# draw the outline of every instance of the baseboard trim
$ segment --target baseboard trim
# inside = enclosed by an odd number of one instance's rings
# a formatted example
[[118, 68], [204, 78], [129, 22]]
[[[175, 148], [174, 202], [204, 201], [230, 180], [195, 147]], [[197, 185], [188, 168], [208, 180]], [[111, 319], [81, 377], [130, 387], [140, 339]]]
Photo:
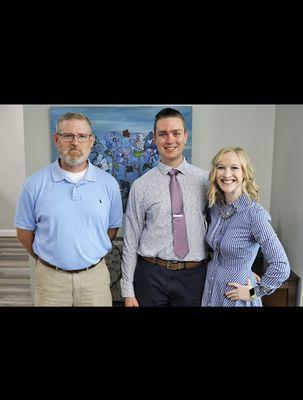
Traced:
[[7, 229], [0, 229], [0, 237], [16, 237], [16, 230], [14, 229], [9, 230]]

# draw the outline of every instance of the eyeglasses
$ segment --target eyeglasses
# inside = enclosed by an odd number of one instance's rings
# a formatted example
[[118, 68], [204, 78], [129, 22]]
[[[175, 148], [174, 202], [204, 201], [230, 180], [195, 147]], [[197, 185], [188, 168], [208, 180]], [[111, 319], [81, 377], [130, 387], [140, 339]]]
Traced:
[[60, 134], [62, 133], [56, 133], [62, 137], [63, 141], [68, 142], [72, 142], [76, 136], [78, 140], [78, 141], [82, 143], [83, 143], [87, 142], [90, 136], [92, 136], [92, 134], [78, 134], [66, 133]]

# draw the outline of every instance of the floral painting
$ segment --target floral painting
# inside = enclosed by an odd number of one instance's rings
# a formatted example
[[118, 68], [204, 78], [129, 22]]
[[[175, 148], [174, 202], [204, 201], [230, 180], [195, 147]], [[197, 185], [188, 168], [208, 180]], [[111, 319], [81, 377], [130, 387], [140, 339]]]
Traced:
[[[50, 124], [51, 134], [53, 135], [57, 121], [61, 115], [67, 112], [79, 112], [84, 114], [90, 119], [96, 139], [90, 155], [90, 161], [96, 166], [112, 174], [117, 180], [119, 184], [123, 203], [123, 208], [125, 212], [129, 191], [133, 181], [158, 164], [159, 156], [156, 147], [152, 140], [153, 134], [153, 127], [155, 115], [162, 109], [166, 107], [171, 107], [180, 111], [185, 118], [189, 137], [184, 152], [184, 157], [191, 163], [192, 106], [180, 106], [166, 105], [164, 106], [70, 106], [56, 106], [50, 107]], [[55, 146], [52, 143], [52, 161], [56, 160], [57, 154]]]

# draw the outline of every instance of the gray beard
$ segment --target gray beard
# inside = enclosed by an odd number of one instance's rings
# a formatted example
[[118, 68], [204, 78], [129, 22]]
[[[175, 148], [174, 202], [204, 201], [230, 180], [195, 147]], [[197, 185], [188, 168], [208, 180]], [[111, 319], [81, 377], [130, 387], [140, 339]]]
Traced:
[[79, 157], [73, 157], [69, 155], [62, 155], [61, 153], [61, 158], [62, 158], [64, 162], [70, 166], [76, 166], [83, 163], [87, 159], [83, 155]]

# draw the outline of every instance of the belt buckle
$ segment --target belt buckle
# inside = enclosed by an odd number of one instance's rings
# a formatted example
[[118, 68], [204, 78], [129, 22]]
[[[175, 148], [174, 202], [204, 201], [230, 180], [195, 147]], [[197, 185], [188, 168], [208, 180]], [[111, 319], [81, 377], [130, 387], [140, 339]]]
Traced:
[[166, 262], [166, 269], [171, 270], [170, 265], [171, 263], [168, 259]]
[[167, 259], [166, 265], [166, 269], [171, 270], [175, 270], [177, 269], [170, 268], [170, 264], [176, 265], [177, 263], [178, 265], [178, 269], [176, 270], [180, 270], [185, 268], [185, 266], [183, 265], [183, 268], [181, 268], [182, 264], [184, 264], [185, 263], [181, 262], [171, 262], [168, 260]]
[[[179, 266], [178, 270], [186, 269], [185, 268], [185, 262], [179, 262], [179, 264], [178, 262]], [[181, 267], [182, 265], [182, 269]]]

